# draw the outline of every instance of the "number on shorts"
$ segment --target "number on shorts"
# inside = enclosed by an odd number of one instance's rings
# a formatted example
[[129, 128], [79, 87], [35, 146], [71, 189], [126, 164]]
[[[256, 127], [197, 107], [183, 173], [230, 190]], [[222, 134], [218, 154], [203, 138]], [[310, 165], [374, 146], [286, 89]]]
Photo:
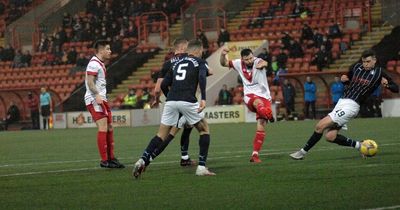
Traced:
[[177, 71], [176, 80], [184, 80], [186, 76], [186, 69], [183, 68], [188, 66], [188, 63], [182, 63], [184, 64], [180, 64], [178, 67]]
[[346, 114], [345, 113], [344, 111], [338, 111], [337, 113], [338, 117], [341, 117]]

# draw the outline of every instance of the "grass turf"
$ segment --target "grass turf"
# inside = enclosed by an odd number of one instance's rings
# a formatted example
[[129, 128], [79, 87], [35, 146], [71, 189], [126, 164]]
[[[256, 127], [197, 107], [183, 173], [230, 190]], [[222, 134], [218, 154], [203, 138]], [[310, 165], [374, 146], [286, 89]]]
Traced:
[[[208, 164], [211, 170], [218, 174], [214, 177], [198, 177], [194, 175], [195, 167], [183, 168], [179, 166], [179, 142], [180, 134], [146, 171], [139, 180], [132, 180], [131, 175], [132, 165], [140, 156], [147, 143], [156, 132], [157, 127], [128, 128], [115, 128], [116, 153], [122, 163], [127, 164], [128, 168], [120, 170], [100, 169], [96, 143], [96, 129], [78, 129], [43, 131], [0, 132], [0, 205], [2, 209], [201, 209], [361, 209], [400, 205], [400, 155], [399, 151], [400, 143], [399, 118], [387, 119], [358, 119], [350, 122], [349, 130], [341, 133], [355, 139], [363, 139], [368, 138], [376, 140], [379, 146], [378, 156], [363, 160], [356, 150], [328, 143], [322, 140], [315, 146], [303, 161], [290, 160], [288, 154], [300, 148], [312, 133], [315, 121], [283, 122], [268, 125], [266, 138], [261, 155], [262, 163], [255, 165], [249, 162], [255, 128], [255, 124], [211, 124], [211, 141]], [[198, 135], [195, 130], [191, 136], [190, 153], [192, 158], [197, 160], [198, 148]]]

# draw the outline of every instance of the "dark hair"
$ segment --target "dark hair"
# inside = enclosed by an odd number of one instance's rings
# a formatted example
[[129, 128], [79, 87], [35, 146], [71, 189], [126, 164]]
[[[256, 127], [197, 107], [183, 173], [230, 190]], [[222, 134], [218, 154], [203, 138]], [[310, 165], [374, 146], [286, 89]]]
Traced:
[[173, 45], [176, 47], [181, 44], [189, 42], [188, 41], [186, 38], [180, 37], [178, 38], [177, 38], [173, 41]]
[[190, 40], [188, 44], [188, 49], [198, 49], [202, 47], [202, 42], [196, 39], [192, 39], [194, 40]]
[[361, 56], [361, 58], [366, 58], [371, 56], [372, 57], [376, 57], [376, 55], [375, 51], [371, 50], [373, 49], [369, 49], [364, 51], [363, 52]]
[[246, 49], [241, 50], [240, 54], [242, 58], [243, 57], [247, 56], [253, 53], [251, 49], [246, 48]]
[[97, 51], [98, 50], [102, 47], [105, 47], [106, 45], [110, 45], [110, 42], [106, 40], [98, 40], [94, 43], [94, 47]]

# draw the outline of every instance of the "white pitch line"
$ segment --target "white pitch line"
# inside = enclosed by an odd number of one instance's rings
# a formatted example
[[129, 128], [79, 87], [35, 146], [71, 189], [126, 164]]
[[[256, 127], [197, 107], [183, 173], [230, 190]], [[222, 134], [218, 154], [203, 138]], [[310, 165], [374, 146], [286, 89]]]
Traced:
[[[60, 173], [69, 172], [84, 171], [95, 170], [99, 170], [102, 168], [97, 167], [94, 167], [90, 168], [82, 168], [72, 169], [56, 170], [44, 171], [30, 172], [20, 173], [6, 174], [0, 175], [0, 178], [3, 177], [21, 176], [28, 175], [39, 175], [43, 174]], [[215, 160], [233, 158], [239, 158], [248, 157], [248, 155], [233, 155], [231, 156], [219, 156], [211, 158], [208, 159], [210, 160]], [[260, 156], [265, 156], [276, 155], [287, 154], [292, 151], [282, 151], [280, 152], [270, 152], [266, 154], [260, 154]], [[177, 162], [175, 161], [163, 161], [161, 162], [153, 162], [152, 165], [159, 165], [174, 164]], [[326, 148], [316, 149], [313, 151], [319, 151], [336, 150], [346, 148], [344, 147], [340, 147], [336, 148]], [[375, 167], [385, 165], [393, 165], [391, 164], [372, 164], [368, 165], [364, 165], [360, 166], [369, 167]], [[348, 166], [348, 168], [357, 167], [361, 167], [357, 165], [358, 166]], [[128, 164], [125, 166], [133, 166], [133, 164]], [[61, 163], [63, 161], [57, 161]], [[230, 153], [235, 154], [235, 152]], [[238, 151], [236, 152], [240, 152], [242, 151]], [[398, 163], [393, 163], [396, 164]]]
[[400, 205], [394, 205], [396, 206], [381, 207], [366, 209], [362, 209], [365, 210], [380, 210], [395, 209], [400, 209]]

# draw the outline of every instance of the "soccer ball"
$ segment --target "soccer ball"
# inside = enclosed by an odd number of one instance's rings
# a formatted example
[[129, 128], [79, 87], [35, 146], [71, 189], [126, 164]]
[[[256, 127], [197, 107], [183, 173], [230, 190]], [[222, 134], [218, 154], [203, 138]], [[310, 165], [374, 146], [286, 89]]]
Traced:
[[377, 143], [373, 140], [369, 139], [365, 139], [367, 140], [362, 141], [360, 149], [360, 151], [364, 156], [371, 157], [375, 155], [376, 155], [377, 151], [378, 151], [378, 147]]

